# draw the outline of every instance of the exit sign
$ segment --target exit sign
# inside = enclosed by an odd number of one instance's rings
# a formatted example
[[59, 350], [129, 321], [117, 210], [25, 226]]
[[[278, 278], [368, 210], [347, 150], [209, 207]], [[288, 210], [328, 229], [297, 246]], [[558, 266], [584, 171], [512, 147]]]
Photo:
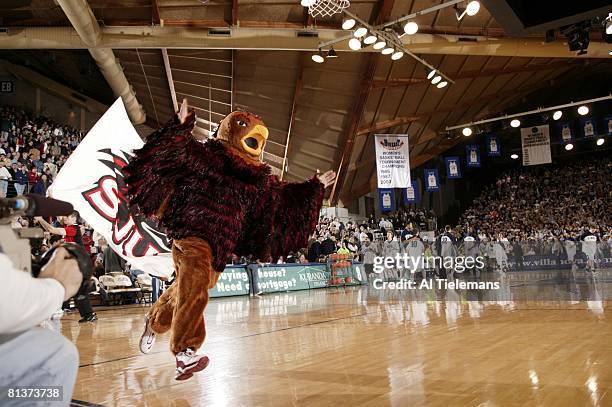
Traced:
[[11, 81], [0, 81], [0, 93], [13, 93], [14, 91], [14, 83]]

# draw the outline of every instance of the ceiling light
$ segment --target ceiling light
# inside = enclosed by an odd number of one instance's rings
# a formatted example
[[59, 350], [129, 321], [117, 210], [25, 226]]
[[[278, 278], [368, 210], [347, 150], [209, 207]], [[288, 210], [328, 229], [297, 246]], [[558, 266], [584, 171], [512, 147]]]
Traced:
[[336, 58], [338, 57], [337, 53], [332, 46], [327, 53], [327, 58]]
[[315, 0], [301, 0], [301, 5], [304, 7], [309, 7], [313, 5], [317, 1]]
[[414, 34], [418, 31], [418, 27], [417, 23], [413, 22], [409, 22], [404, 25], [404, 32], [409, 35], [413, 35]]
[[381, 51], [383, 55], [388, 55], [394, 53], [394, 48], [390, 47], [386, 47]]
[[435, 76], [431, 81], [431, 83], [435, 85], [436, 84], [441, 81], [442, 77], [439, 75]]
[[386, 42], [382, 39], [381, 39], [373, 45], [373, 48], [377, 50], [383, 49], [386, 45]]
[[436, 72], [436, 69], [433, 69], [428, 73], [427, 78], [429, 80], [431, 80], [434, 76]]
[[312, 55], [312, 60], [317, 63], [322, 63], [324, 62], [324, 58], [322, 53], [320, 50], [319, 53], [315, 54]]
[[404, 54], [402, 51], [396, 51], [396, 52], [392, 54], [391, 59], [394, 60], [398, 60], [402, 58]]
[[469, 16], [473, 16], [477, 14], [480, 8], [480, 3], [477, 1], [470, 1], [467, 5], [466, 10], [466, 14]]
[[553, 119], [555, 120], [559, 120], [562, 116], [562, 111], [558, 110], [553, 113]]
[[362, 37], [366, 35], [368, 31], [367, 28], [363, 27], [359, 27], [353, 32], [354, 37], [358, 38]]
[[579, 114], [584, 116], [585, 115], [589, 113], [589, 108], [586, 106], [583, 105], [579, 107], [578, 108], [577, 110]]
[[519, 158], [518, 154], [514, 153], [512, 154], [511, 154], [510, 158], [515, 160]]
[[437, 88], [443, 88], [447, 86], [448, 84], [448, 82], [446, 81], [441, 81], [441, 82], [437, 84]]
[[609, 52], [609, 56], [610, 54], [612, 57], [612, 50], [610, 50]]
[[516, 128], [520, 126], [521, 124], [520, 120], [516, 119], [513, 119], [510, 123], [511, 127]]
[[462, 134], [467, 137], [471, 135], [472, 133], [472, 129], [468, 127], [464, 128], [463, 127]]
[[605, 139], [603, 138], [598, 138], [596, 142], [596, 145], [599, 146], [603, 145], [605, 143]]
[[569, 151], [573, 149], [574, 147], [575, 146], [571, 143], [569, 143], [565, 145], [565, 150]]
[[377, 41], [377, 37], [375, 35], [371, 34], [369, 34], [369, 35], [365, 37], [364, 42], [365, 44], [369, 45], [373, 44]]
[[353, 38], [349, 40], [348, 44], [350, 49], [355, 51], [361, 49], [361, 42], [360, 40], [356, 38]]
[[342, 29], [346, 30], [350, 30], [351, 29], [355, 26], [356, 22], [355, 19], [351, 18], [347, 18], [349, 19], [345, 19], [342, 24]]

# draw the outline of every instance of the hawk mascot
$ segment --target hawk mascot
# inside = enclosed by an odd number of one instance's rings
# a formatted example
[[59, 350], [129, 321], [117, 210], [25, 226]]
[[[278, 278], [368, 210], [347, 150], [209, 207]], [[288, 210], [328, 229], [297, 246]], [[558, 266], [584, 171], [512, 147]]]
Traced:
[[270, 167], [259, 160], [268, 137], [268, 130], [259, 116], [243, 111], [234, 111], [222, 120], [213, 139], [203, 142], [193, 138], [192, 133], [196, 119], [194, 111], [187, 108], [184, 100], [178, 114], [160, 129], [149, 136], [143, 148], [135, 152], [135, 156], [126, 169], [130, 202], [144, 214], [155, 219], [171, 238], [176, 281], [160, 297], [145, 317], [145, 327], [139, 346], [143, 354], [151, 351], [156, 335], [171, 331], [170, 347], [176, 358], [176, 380], [185, 380], [208, 365], [209, 357], [194, 353], [203, 343], [206, 335], [204, 313], [209, 298], [208, 290], [214, 286], [233, 254], [264, 259], [279, 256], [306, 246], [308, 238], [316, 226], [325, 188], [334, 182], [335, 172], [329, 171], [302, 183], [283, 182], [270, 173]]

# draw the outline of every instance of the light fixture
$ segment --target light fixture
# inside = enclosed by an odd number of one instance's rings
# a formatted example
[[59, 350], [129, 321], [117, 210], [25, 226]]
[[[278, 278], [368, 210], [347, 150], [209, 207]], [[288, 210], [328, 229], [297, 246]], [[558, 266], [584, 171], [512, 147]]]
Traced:
[[357, 38], [353, 38], [349, 40], [348, 44], [350, 49], [355, 51], [361, 49], [361, 41]]
[[465, 127], [464, 129], [463, 127], [462, 134], [467, 137], [471, 135], [472, 133], [472, 129], [468, 127]]
[[575, 146], [571, 143], [567, 143], [565, 146], [565, 150], [569, 151], [573, 149], [574, 147]]
[[378, 50], [383, 49], [386, 45], [386, 44], [385, 40], [381, 39], [379, 39], [373, 46], [374, 49]]
[[443, 88], [447, 86], [448, 84], [448, 82], [446, 81], [442, 81], [437, 84], [437, 88]]
[[520, 120], [516, 119], [513, 119], [510, 123], [511, 127], [516, 128], [520, 126], [521, 124]]
[[416, 33], [418, 31], [418, 27], [419, 28], [417, 23], [411, 21], [407, 23], [406, 23], [403, 28], [405, 33], [408, 35], [412, 35]]
[[610, 50], [609, 52], [609, 56], [610, 54], [612, 57], [612, 50]]
[[386, 47], [381, 51], [383, 55], [388, 55], [394, 53], [394, 51], [395, 51], [393, 47]]
[[391, 57], [392, 60], [398, 60], [402, 58], [404, 54], [402, 51], [397, 51], [393, 53]]
[[605, 143], [605, 139], [603, 138], [598, 138], [596, 142], [596, 145], [599, 146], [603, 145]]
[[561, 112], [563, 111], [558, 110], [553, 113], [553, 118], [555, 121], [560, 119], [561, 118], [563, 113]]
[[511, 154], [510, 158], [514, 160], [518, 159], [519, 158], [518, 154], [514, 153], [512, 154]]
[[342, 29], [346, 30], [350, 30], [351, 29], [355, 26], [356, 22], [355, 19], [351, 18], [348, 18], [344, 20], [342, 24]]
[[431, 80], [434, 76], [436, 73], [436, 69], [433, 69], [428, 73], [427, 78], [429, 80]]
[[431, 83], [435, 85], [436, 84], [442, 80], [442, 77], [439, 75], [435, 76], [431, 81]]
[[366, 35], [368, 31], [367, 28], [363, 27], [359, 27], [353, 32], [354, 37], [358, 38], [362, 37]]
[[606, 26], [605, 31], [607, 35], [612, 35], [612, 20], [609, 19], [612, 17], [608, 17], [608, 20], [606, 22]]
[[313, 5], [317, 1], [315, 0], [301, 0], [301, 5], [304, 7], [309, 7]]
[[326, 57], [329, 58], [336, 58], [338, 57], [337, 53], [332, 46], [328, 51]]
[[365, 37], [363, 42], [365, 43], [363, 44], [369, 45], [374, 44], [377, 40], [377, 36], [371, 33]]
[[480, 3], [477, 1], [470, 1], [467, 5], [466, 10], [466, 14], [469, 16], [473, 16], [477, 14], [480, 8]]
[[577, 111], [579, 114], [583, 116], [589, 113], [589, 108], [587, 106], [583, 105], [579, 107], [578, 107]]
[[319, 52], [315, 54], [312, 55], [312, 60], [317, 63], [323, 63], [324, 61], [323, 53], [320, 49]]

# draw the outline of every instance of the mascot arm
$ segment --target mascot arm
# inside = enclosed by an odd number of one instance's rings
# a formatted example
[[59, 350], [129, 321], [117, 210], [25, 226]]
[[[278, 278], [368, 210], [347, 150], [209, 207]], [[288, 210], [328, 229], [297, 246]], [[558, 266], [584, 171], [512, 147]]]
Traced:
[[189, 164], [188, 155], [192, 144], [199, 144], [193, 138], [191, 133], [195, 124], [195, 115], [192, 111], [182, 124], [177, 116], [176, 116], [148, 137], [144, 146], [137, 151], [126, 168], [127, 175], [126, 180], [131, 204], [137, 205], [145, 216], [159, 216], [172, 195], [176, 181], [189, 171]]
[[273, 231], [270, 246], [271, 255], [275, 258], [281, 255], [285, 256], [290, 251], [295, 251], [307, 246], [308, 240], [315, 228], [318, 221], [324, 194], [324, 185], [315, 177], [303, 183], [291, 183], [278, 181], [275, 176], [272, 186], [272, 199], [270, 204], [275, 206], [274, 210]]

